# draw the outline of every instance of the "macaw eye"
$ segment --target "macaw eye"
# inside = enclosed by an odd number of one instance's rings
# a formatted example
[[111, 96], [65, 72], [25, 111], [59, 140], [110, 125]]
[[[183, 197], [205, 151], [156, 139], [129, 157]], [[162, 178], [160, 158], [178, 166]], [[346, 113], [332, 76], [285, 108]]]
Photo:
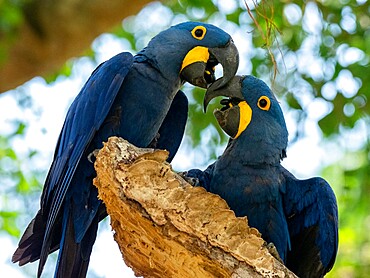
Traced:
[[267, 111], [270, 109], [271, 103], [270, 99], [266, 96], [261, 96], [258, 101], [257, 106], [261, 109]]
[[203, 26], [196, 26], [191, 32], [193, 37], [199, 40], [202, 40], [204, 37], [206, 33], [206, 28]]

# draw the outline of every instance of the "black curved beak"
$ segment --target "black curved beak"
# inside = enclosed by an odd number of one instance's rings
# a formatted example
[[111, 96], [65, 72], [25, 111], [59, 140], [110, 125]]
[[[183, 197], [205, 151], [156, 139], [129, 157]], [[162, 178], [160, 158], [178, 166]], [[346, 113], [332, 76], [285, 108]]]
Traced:
[[[189, 52], [192, 62], [183, 66], [181, 73], [181, 78], [193, 85], [206, 88], [212, 83], [211, 88], [217, 89], [225, 85], [236, 74], [239, 64], [239, 53], [234, 43], [231, 38], [230, 41], [223, 47], [207, 48], [207, 58], [205, 58], [204, 47], [197, 47]], [[223, 68], [223, 76], [215, 81], [214, 69], [217, 64], [221, 64]]]
[[[204, 112], [206, 112], [207, 107], [210, 101], [215, 98], [219, 96], [221, 96], [240, 99], [240, 100], [244, 100], [244, 98], [242, 94], [242, 82], [244, 78], [244, 76], [232, 76], [234, 77], [230, 78], [228, 83], [223, 84], [219, 86], [214, 86], [214, 85], [217, 81], [214, 83], [208, 88], [204, 97], [204, 102], [203, 104], [204, 108]], [[218, 82], [221, 84], [221, 82], [224, 83], [222, 81]]]
[[221, 128], [225, 131], [224, 132], [232, 138], [235, 138], [238, 132], [240, 123], [240, 119], [241, 115], [239, 106], [236, 106], [229, 108], [226, 110], [218, 110], [218, 109], [214, 111], [214, 115]]
[[181, 75], [182, 79], [186, 81], [195, 86], [201, 87], [202, 88], [207, 88], [209, 84], [215, 81], [214, 69], [207, 66], [208, 63], [200, 62], [195, 62], [187, 66], [181, 71]]
[[218, 62], [222, 65], [223, 69], [223, 76], [210, 85], [211, 90], [216, 90], [222, 87], [230, 81], [235, 75], [237, 71], [239, 64], [239, 54], [237, 49], [232, 39], [231, 39], [227, 45], [223, 48], [213, 48], [209, 49], [210, 54], [215, 57]]

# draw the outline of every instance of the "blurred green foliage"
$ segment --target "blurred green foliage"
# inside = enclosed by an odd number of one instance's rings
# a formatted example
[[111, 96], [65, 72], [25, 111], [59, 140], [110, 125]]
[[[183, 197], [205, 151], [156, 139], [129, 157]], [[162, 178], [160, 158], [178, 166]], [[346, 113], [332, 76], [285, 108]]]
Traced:
[[6, 55], [7, 51], [11, 45], [12, 41], [16, 38], [17, 31], [19, 26], [20, 26], [24, 19], [24, 15], [23, 8], [29, 0], [0, 0], [0, 63], [4, 59], [6, 59]]
[[18, 154], [16, 149], [12, 143], [16, 140], [23, 137], [26, 126], [23, 122], [16, 121], [12, 124], [16, 127], [14, 131], [6, 135], [0, 135], [0, 176], [1, 180], [0, 193], [0, 231], [4, 231], [13, 236], [19, 237], [21, 234], [17, 221], [25, 215], [27, 210], [30, 206], [31, 198], [38, 196], [42, 187], [40, 181], [40, 174], [35, 171], [30, 171], [23, 166], [26, 160], [31, 161], [37, 154], [37, 152], [31, 150], [26, 153]]
[[[369, 88], [370, 82], [369, 66], [370, 60], [370, 6], [366, 0], [321, 1], [261, 1], [257, 4], [251, 1], [172, 0], [162, 4], [155, 2], [146, 7], [137, 15], [125, 19], [122, 25], [114, 30], [113, 34], [116, 38], [126, 41], [133, 51], [143, 48], [150, 38], [168, 26], [184, 20], [194, 20], [210, 22], [250, 39], [250, 49], [241, 49], [244, 45], [237, 45], [244, 54], [241, 58], [245, 64], [240, 73], [254, 75], [268, 82], [284, 104], [296, 115], [297, 128], [292, 141], [303, 137], [311, 131], [304, 126], [309, 118], [315, 120], [321, 131], [322, 146], [336, 146], [327, 150], [327, 156], [338, 153], [339, 160], [323, 167], [322, 176], [330, 182], [338, 198], [340, 221], [340, 244], [337, 262], [327, 277], [367, 277], [370, 272], [370, 186], [370, 124], [370, 92]], [[0, 186], [0, 229], [14, 236], [19, 236], [19, 218], [26, 213], [29, 196], [39, 194], [41, 177], [46, 173], [35, 173], [22, 167], [26, 160], [38, 155], [32, 151], [20, 157], [13, 145], [14, 138], [21, 137], [27, 126], [22, 122], [15, 122], [13, 132], [0, 136], [0, 177], [3, 182]], [[186, 88], [190, 103], [190, 122], [187, 128], [187, 141], [195, 151], [206, 154], [206, 162], [217, 157], [217, 150], [226, 143], [227, 138], [217, 125], [211, 113], [204, 114], [200, 105], [203, 95], [200, 89]], [[2, 0], [0, 4], [0, 28], [2, 36], [12, 33], [22, 20], [23, 16], [20, 8], [25, 1]], [[70, 76], [73, 63], [68, 61], [58, 74], [49, 76], [46, 81], [54, 81], [60, 74]], [[323, 103], [326, 112], [316, 112], [314, 103]], [[86, 54], [94, 60], [95, 50], [93, 46]], [[15, 206], [10, 202], [15, 196], [19, 204]], [[279, 73], [274, 78], [274, 66]], [[210, 111], [218, 104], [211, 104]], [[250, 8], [251, 18], [246, 5]]]

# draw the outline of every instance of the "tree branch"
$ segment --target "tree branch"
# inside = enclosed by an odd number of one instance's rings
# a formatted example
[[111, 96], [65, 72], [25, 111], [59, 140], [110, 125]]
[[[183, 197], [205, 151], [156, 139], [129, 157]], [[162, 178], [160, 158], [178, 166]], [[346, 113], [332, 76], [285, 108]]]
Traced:
[[98, 187], [99, 195], [106, 205], [107, 211], [111, 218], [111, 224], [115, 233], [114, 237], [118, 244], [126, 264], [134, 270], [136, 275], [148, 277], [296, 277], [269, 253], [265, 243], [256, 229], [248, 227], [246, 218], [237, 218], [223, 199], [216, 195], [206, 192], [203, 188], [193, 187], [172, 171], [171, 165], [165, 162], [168, 155], [167, 151], [148, 149], [140, 149], [117, 137], [111, 137], [98, 154], [95, 166], [97, 174], [94, 184]]
[[109, 31], [115, 26], [119, 25], [123, 18], [136, 13], [146, 4], [152, 0], [138, 0], [134, 1], [122, 0], [113, 0], [109, 1], [99, 0], [90, 1], [76, 0], [53, 1], [45, 0], [32, 0], [24, 9], [24, 15], [25, 19], [23, 23], [19, 28], [16, 37], [8, 47], [5, 60], [0, 62], [0, 93], [14, 88], [36, 76], [41, 76], [59, 69], [68, 58], [81, 55], [90, 45], [95, 38], [101, 33]]

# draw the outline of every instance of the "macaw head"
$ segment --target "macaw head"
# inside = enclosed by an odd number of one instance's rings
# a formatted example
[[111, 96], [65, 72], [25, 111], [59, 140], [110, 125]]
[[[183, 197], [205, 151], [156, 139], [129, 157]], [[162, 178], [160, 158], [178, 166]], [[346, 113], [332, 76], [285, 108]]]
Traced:
[[[163, 31], [153, 38], [142, 52], [151, 60], [163, 75], [169, 78], [180, 78], [182, 82], [186, 81], [196, 86], [207, 88], [209, 84], [214, 82], [212, 87], [215, 89], [222, 87], [235, 75], [238, 68], [239, 60], [238, 52], [230, 35], [217, 27], [212, 25], [198, 22], [186, 22], [173, 26], [168, 29]], [[216, 64], [221, 64], [223, 68], [223, 76], [215, 82], [215, 76], [214, 72]]]
[[240, 141], [247, 148], [252, 148], [260, 157], [259, 161], [268, 158], [269, 161], [277, 162], [286, 157], [286, 150], [288, 139], [288, 134], [283, 113], [277, 100], [271, 90], [263, 81], [252, 76], [235, 76], [227, 85], [220, 89], [214, 90], [210, 87], [207, 91], [204, 100], [204, 110], [213, 98], [220, 96], [228, 97], [219, 101], [223, 108], [214, 110], [214, 114], [221, 128], [235, 141]]

